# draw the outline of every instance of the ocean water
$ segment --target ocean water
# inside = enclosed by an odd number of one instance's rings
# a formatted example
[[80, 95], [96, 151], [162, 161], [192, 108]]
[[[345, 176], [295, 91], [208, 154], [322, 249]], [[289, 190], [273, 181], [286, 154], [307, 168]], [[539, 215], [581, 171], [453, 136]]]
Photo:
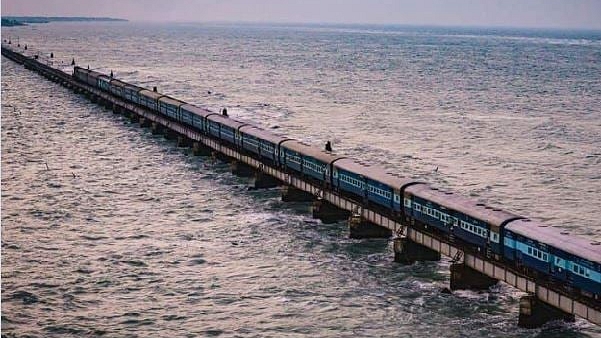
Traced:
[[[471, 337], [601, 337], [601, 329], [584, 321], [532, 330], [517, 329], [518, 300], [522, 294], [503, 284], [488, 292], [462, 291], [449, 296], [439, 291], [449, 283], [448, 261], [401, 266], [393, 262], [391, 243], [385, 240], [350, 240], [345, 224], [324, 225], [310, 217], [307, 204], [279, 202], [279, 190], [247, 191], [246, 180], [230, 175], [226, 164], [192, 156], [170, 142], [2, 58], [2, 335], [53, 337], [321, 336]], [[216, 110], [226, 106], [232, 116], [320, 146], [331, 139], [335, 152], [367, 161], [547, 223], [572, 234], [601, 240], [601, 175], [601, 32], [385, 26], [95, 23], [54, 23], [2, 29], [2, 38], [28, 45], [28, 51], [68, 71], [71, 60], [146, 87], [156, 86], [163, 93]]]

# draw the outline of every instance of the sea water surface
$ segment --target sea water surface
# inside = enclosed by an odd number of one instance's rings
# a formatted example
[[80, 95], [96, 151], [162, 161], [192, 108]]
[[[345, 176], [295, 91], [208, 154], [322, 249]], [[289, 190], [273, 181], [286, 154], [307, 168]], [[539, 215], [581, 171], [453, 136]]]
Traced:
[[[279, 190], [248, 191], [246, 180], [231, 175], [226, 164], [191, 155], [167, 141], [2, 57], [2, 334], [8, 337], [203, 337], [367, 336], [388, 337], [601, 337], [601, 328], [580, 320], [573, 324], [556, 324], [535, 330], [517, 329], [519, 292], [503, 284], [487, 292], [440, 293], [449, 281], [449, 261], [402, 266], [393, 262], [391, 243], [386, 240], [350, 240], [345, 224], [324, 225], [310, 217], [307, 204], [279, 202]], [[68, 71], [71, 60], [125, 80], [216, 110], [226, 107], [231, 116], [319, 146], [331, 139], [335, 152], [364, 160], [544, 222], [575, 235], [601, 241], [601, 76], [601, 32], [507, 29], [380, 26], [98, 23], [55, 23], [2, 29], [2, 37]]]

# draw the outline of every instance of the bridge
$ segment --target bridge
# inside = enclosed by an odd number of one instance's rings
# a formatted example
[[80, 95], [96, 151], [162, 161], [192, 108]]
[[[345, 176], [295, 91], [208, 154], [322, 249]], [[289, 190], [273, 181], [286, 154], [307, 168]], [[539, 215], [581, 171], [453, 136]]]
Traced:
[[177, 140], [177, 146], [190, 147], [195, 155], [218, 157], [231, 163], [232, 172], [238, 175], [252, 177], [251, 183], [256, 189], [283, 186], [282, 201], [311, 201], [313, 217], [321, 219], [325, 223], [347, 220], [350, 236], [354, 238], [393, 237], [395, 262], [410, 264], [416, 261], [437, 261], [442, 255], [452, 258], [450, 290], [475, 289], [484, 290], [500, 281], [527, 293], [520, 301], [518, 325], [527, 328], [539, 327], [552, 320], [562, 320], [573, 321], [576, 316], [601, 326], [601, 301], [569, 292], [567, 288], [537, 278], [461, 246], [435, 234], [426, 232], [392, 218], [382, 211], [365, 206], [360, 202], [334, 192], [303, 178], [264, 163], [193, 128], [168, 119], [159, 113], [125, 101], [118, 97], [77, 81], [69, 74], [42, 61], [39, 55], [30, 56], [3, 43], [2, 55], [50, 80], [70, 89], [78, 94], [84, 95], [91, 101], [130, 118], [142, 127], [150, 127], [154, 133], [163, 133], [165, 137]]

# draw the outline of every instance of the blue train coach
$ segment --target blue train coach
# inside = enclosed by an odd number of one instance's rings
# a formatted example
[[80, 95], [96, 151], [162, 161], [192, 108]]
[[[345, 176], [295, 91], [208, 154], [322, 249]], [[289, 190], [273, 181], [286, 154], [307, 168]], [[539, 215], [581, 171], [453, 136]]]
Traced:
[[424, 226], [431, 226], [442, 232], [456, 237], [472, 245], [479, 251], [484, 251], [498, 259], [502, 258], [503, 249], [501, 240], [504, 227], [510, 222], [523, 217], [509, 212], [487, 206], [465, 197], [433, 188], [425, 184], [409, 186], [405, 191], [404, 202], [405, 213]]
[[226, 142], [232, 145], [237, 146], [241, 145], [241, 136], [239, 130], [239, 128], [247, 124], [232, 119], [219, 114], [207, 114], [208, 131], [209, 135], [213, 136]]
[[208, 129], [207, 116], [215, 113], [210, 110], [203, 108], [190, 104], [185, 104], [180, 107], [180, 121], [185, 124], [191, 126], [204, 133], [208, 133]]
[[527, 219], [522, 219], [511, 222], [505, 227], [504, 248], [504, 257], [518, 266], [544, 273], [580, 290], [585, 295], [597, 299], [601, 299], [601, 243], [570, 235], [566, 232], [559, 232], [547, 225]]
[[331, 174], [332, 170], [331, 166], [332, 162], [342, 157], [323, 151], [318, 148], [310, 146], [296, 140], [286, 140], [281, 143], [280, 148], [280, 164], [298, 173], [305, 175], [328, 185], [331, 185]]
[[241, 148], [257, 155], [263, 160], [267, 160], [271, 163], [277, 166], [278, 164], [278, 156], [280, 148], [280, 144], [285, 141], [291, 139], [277, 135], [263, 129], [250, 125], [246, 125], [239, 128], [242, 138]]
[[179, 120], [180, 111], [180, 107], [185, 104], [185, 102], [172, 98], [168, 96], [163, 96], [158, 99], [158, 111], [162, 114], [171, 118], [175, 120]]

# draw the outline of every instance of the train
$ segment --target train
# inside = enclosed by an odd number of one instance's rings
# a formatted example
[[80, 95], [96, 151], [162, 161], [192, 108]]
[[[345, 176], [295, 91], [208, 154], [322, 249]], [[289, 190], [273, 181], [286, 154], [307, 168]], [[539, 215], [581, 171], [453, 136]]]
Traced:
[[241, 152], [249, 154], [266, 164], [311, 181], [323, 187], [353, 199], [360, 204], [374, 208], [403, 223], [416, 227], [454, 243], [459, 242], [465, 249], [482, 256], [502, 262], [518, 270], [566, 287], [567, 291], [597, 300], [601, 299], [601, 243], [569, 235], [541, 223], [513, 213], [488, 206], [452, 192], [440, 190], [428, 184], [313, 146], [228, 117], [205, 108], [192, 105], [152, 90], [129, 84], [98, 72], [74, 66], [73, 76], [77, 81], [114, 95], [128, 102], [158, 113], [172, 120], [188, 126]]

